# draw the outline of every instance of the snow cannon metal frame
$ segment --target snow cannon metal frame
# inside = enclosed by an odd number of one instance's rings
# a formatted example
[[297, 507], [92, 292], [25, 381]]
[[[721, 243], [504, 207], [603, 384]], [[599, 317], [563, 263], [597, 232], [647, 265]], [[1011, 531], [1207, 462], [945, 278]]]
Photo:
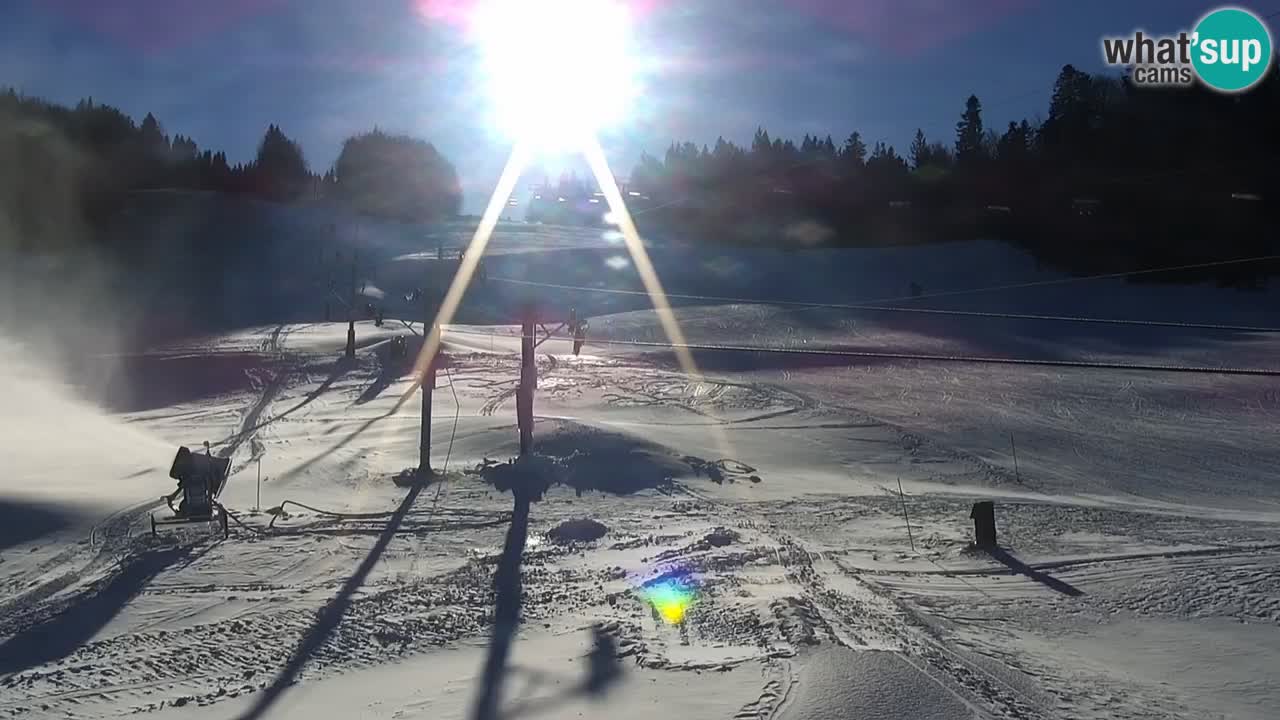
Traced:
[[[152, 534], [157, 535], [159, 526], [170, 525], [217, 522], [221, 528], [225, 539], [229, 534], [227, 512], [217, 499], [224, 487], [229, 474], [230, 458], [212, 457], [207, 444], [203, 454], [193, 452], [185, 446], [180, 446], [171, 465], [169, 476], [178, 481], [178, 489], [163, 498], [173, 513], [173, 517], [156, 519], [154, 512], [150, 517]], [[175, 508], [174, 500], [181, 498]]]

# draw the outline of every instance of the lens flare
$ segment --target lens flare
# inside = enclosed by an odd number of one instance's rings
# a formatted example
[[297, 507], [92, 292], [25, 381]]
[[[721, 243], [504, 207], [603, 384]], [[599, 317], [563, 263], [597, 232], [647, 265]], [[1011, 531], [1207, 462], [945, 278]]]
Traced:
[[679, 573], [663, 576], [645, 583], [641, 589], [641, 594], [651, 605], [659, 617], [669, 624], [676, 625], [682, 623], [697, 600], [697, 589], [692, 579], [687, 574]]
[[610, 0], [486, 0], [477, 6], [473, 23], [473, 38], [482, 52], [484, 70], [499, 129], [539, 151], [575, 151], [585, 136], [621, 121], [636, 92], [634, 65], [629, 52], [629, 18], [624, 6]]

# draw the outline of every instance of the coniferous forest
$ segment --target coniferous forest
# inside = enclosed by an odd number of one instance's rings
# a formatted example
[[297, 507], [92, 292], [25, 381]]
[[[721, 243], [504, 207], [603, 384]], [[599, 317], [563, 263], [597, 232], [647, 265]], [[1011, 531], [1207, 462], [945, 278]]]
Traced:
[[[1043, 120], [1020, 120], [995, 129], [984, 124], [982, 99], [971, 95], [957, 111], [954, 134], [932, 138], [919, 129], [905, 153], [883, 143], [871, 144], [855, 130], [842, 137], [777, 138], [761, 127], [747, 148], [720, 138], [711, 146], [685, 142], [672, 144], [660, 158], [645, 154], [630, 176], [631, 200], [641, 226], [682, 228], [701, 237], [748, 244], [823, 245], [879, 245], [994, 236], [1023, 246], [1043, 261], [1073, 272], [1119, 272], [1146, 267], [1192, 264], [1280, 253], [1276, 229], [1280, 214], [1280, 74], [1273, 72], [1251, 91], [1233, 97], [1198, 88], [1138, 88], [1122, 78], [1086, 74], [1069, 65], [1060, 70]], [[1212, 278], [1225, 285], [1253, 287], [1280, 268], [1279, 263], [1269, 262], [1162, 275], [1153, 279], [1177, 281]]]
[[[933, 136], [919, 129], [906, 150], [865, 139], [856, 129], [834, 135], [779, 138], [761, 126], [747, 146], [720, 138], [713, 144], [673, 142], [660, 157], [645, 153], [626, 180], [629, 204], [643, 230], [674, 234], [694, 242], [796, 247], [885, 245], [984, 237], [1003, 239], [1024, 247], [1043, 262], [1074, 272], [1113, 272], [1265, 255], [1277, 252], [1277, 192], [1280, 188], [1280, 75], [1274, 72], [1249, 92], [1232, 96], [1195, 88], [1138, 88], [1124, 78], [1089, 74], [1063, 66], [1043, 116], [990, 128], [984, 121], [982, 99], [972, 95], [956, 109], [954, 132]], [[116, 108], [86, 98], [72, 109], [10, 91], [0, 92], [0, 155], [10, 170], [0, 175], [0, 202], [17, 240], [42, 237], [36, 230], [48, 205], [36, 200], [52, 188], [73, 194], [88, 223], [112, 213], [126, 193], [151, 189], [186, 189], [245, 195], [272, 202], [324, 201], [343, 204], [357, 212], [399, 221], [422, 222], [458, 216], [462, 202], [458, 173], [450, 162], [427, 141], [373, 130], [347, 139], [334, 166], [321, 173], [309, 165], [301, 146], [276, 125], [267, 127], [252, 162], [229, 165], [226, 154], [173, 134], [151, 113], [137, 122]], [[602, 211], [593, 185], [570, 175], [526, 201], [531, 221], [599, 223]], [[1215, 279], [1225, 285], [1255, 287], [1278, 268], [1275, 262], [1160, 275], [1164, 281]]]
[[0, 92], [0, 156], [7, 168], [0, 176], [0, 211], [8, 216], [16, 242], [44, 237], [37, 229], [44, 220], [49, 193], [71, 193], [91, 225], [119, 208], [123, 194], [146, 190], [192, 190], [244, 195], [276, 203], [322, 200], [343, 203], [358, 212], [403, 221], [427, 221], [456, 216], [462, 203], [457, 171], [430, 143], [406, 136], [392, 135], [376, 129], [347, 139], [333, 168], [318, 174], [309, 164], [301, 146], [274, 123], [266, 128], [252, 161], [230, 165], [225, 152], [200, 147], [192, 138], [167, 134], [161, 122], [150, 113], [137, 122], [117, 108], [86, 99], [71, 108], [20, 95], [12, 89]]

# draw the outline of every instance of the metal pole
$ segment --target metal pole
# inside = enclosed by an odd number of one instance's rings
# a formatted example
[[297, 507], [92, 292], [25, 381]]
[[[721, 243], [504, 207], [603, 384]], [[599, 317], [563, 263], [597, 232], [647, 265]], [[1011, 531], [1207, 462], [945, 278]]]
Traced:
[[532, 441], [533, 409], [534, 389], [536, 385], [536, 370], [534, 346], [535, 324], [532, 309], [528, 308], [525, 312], [522, 324], [521, 351], [522, 356], [520, 380], [517, 395], [517, 416], [520, 438], [520, 455], [524, 456], [531, 451]]
[[1015, 477], [1017, 482], [1021, 485], [1020, 473], [1018, 465], [1016, 450], [1016, 446], [1013, 433], [1011, 431], [1010, 438], [1013, 460], [1015, 467]]
[[427, 367], [422, 385], [422, 401], [419, 474], [424, 477], [432, 472], [430, 462], [432, 406], [433, 392], [437, 372], [435, 358], [432, 358]]
[[899, 476], [898, 483], [901, 503], [910, 543], [913, 553], [916, 551], [910, 525], [909, 517], [907, 511], [907, 507], [905, 501], [905, 497], [902, 488], [900, 477]]
[[261, 481], [261, 458], [259, 457], [257, 461], [257, 494], [255, 506], [255, 512], [260, 511]]
[[[420, 428], [420, 452], [419, 473], [424, 476], [432, 472], [430, 462], [432, 401], [437, 369], [436, 355], [427, 359], [427, 365], [422, 384], [423, 395]], [[430, 332], [433, 327], [432, 294], [427, 288], [423, 288], [421, 295], [423, 306], [423, 333], [424, 351], [429, 341]]]
[[350, 295], [347, 310], [348, 323], [347, 340], [345, 356], [348, 360], [354, 359], [355, 355], [354, 307], [356, 300], [356, 293], [357, 253], [353, 251], [352, 257], [350, 291]]

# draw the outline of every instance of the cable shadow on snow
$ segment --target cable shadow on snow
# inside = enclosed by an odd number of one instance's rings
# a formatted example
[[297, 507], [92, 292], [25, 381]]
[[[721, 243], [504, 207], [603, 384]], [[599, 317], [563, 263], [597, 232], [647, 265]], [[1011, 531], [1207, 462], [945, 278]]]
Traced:
[[[215, 443], [214, 447], [220, 447], [220, 456], [229, 457], [246, 440], [258, 431], [288, 417], [309, 405], [322, 395], [353, 366], [352, 362], [343, 356], [336, 360], [328, 377], [316, 388], [307, 393], [299, 402], [287, 409], [264, 420], [259, 421], [261, 414], [270, 403], [274, 396], [273, 392], [268, 391], [263, 394], [242, 423], [242, 429], [227, 438]], [[279, 375], [271, 382], [278, 383], [284, 381], [284, 375]]]
[[1022, 575], [1055, 591], [1073, 597], [1078, 597], [1084, 595], [1083, 591], [1064, 581], [1053, 577], [1026, 564], [1011, 554], [1004, 548], [997, 547], [987, 550], [988, 554], [994, 559], [1007, 567], [1015, 573]]
[[363, 405], [375, 399], [398, 378], [400, 377], [400, 373], [384, 367], [374, 381], [363, 390], [360, 395], [354, 402], [357, 405]]
[[305, 407], [329, 390], [333, 384], [354, 366], [353, 362], [344, 356], [336, 360], [330, 373], [320, 385], [306, 394], [302, 400], [288, 409], [272, 417], [263, 423], [253, 428], [255, 430], [288, 416]]
[[412, 389], [401, 396], [391, 408], [381, 414], [366, 420], [331, 447], [319, 453], [281, 474], [278, 479], [284, 480], [298, 476], [326, 458], [349, 445], [375, 425], [380, 422], [396, 415], [407, 401], [412, 397], [416, 389]]
[[42, 664], [58, 661], [70, 656], [104, 627], [160, 573], [170, 566], [190, 557], [193, 549], [188, 546], [144, 553], [127, 564], [98, 590], [89, 592], [71, 603], [59, 613], [14, 635], [0, 645], [0, 675], [15, 674]]
[[355, 593], [363, 584], [380, 559], [425, 485], [420, 483], [412, 486], [385, 526], [377, 541], [364, 559], [330, 602], [321, 609], [313, 626], [304, 636], [286, 664], [271, 685], [265, 688], [252, 707], [239, 716], [239, 720], [255, 720], [264, 716], [290, 686], [294, 684], [307, 662], [330, 638], [351, 605]]
[[422, 344], [420, 338], [415, 338], [413, 342], [406, 342], [404, 357], [397, 358], [392, 355], [390, 343], [386, 343], [374, 353], [379, 362], [380, 370], [374, 381], [364, 388], [359, 397], [353, 402], [357, 405], [364, 405], [380, 396], [383, 391], [396, 381], [410, 373], [413, 368], [413, 359], [419, 355]]

